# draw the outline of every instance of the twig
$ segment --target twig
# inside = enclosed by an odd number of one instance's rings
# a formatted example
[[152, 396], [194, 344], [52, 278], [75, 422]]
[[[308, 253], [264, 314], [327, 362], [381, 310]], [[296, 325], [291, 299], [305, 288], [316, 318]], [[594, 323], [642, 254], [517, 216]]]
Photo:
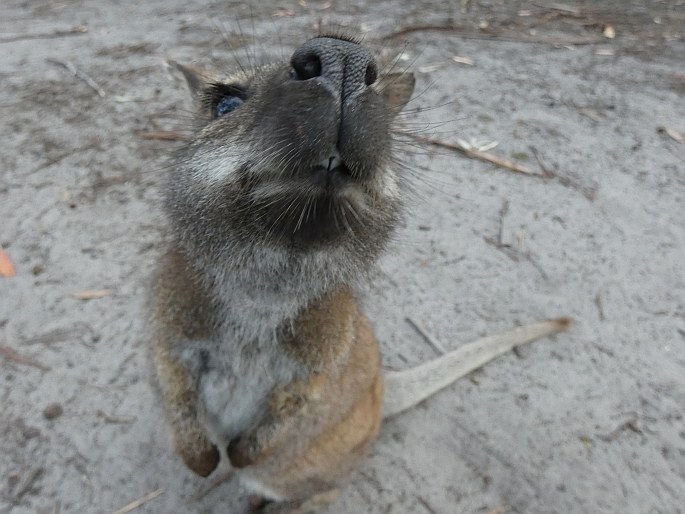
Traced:
[[499, 212], [499, 229], [498, 240], [500, 245], [504, 245], [504, 219], [509, 209], [509, 201], [505, 199], [502, 204], [502, 206]]
[[545, 160], [541, 152], [537, 148], [530, 146], [529, 148], [535, 157], [542, 171], [542, 177], [550, 179], [555, 178], [562, 186], [571, 188], [581, 193], [587, 199], [590, 201], [594, 201], [597, 193], [596, 188], [584, 186], [568, 177], [561, 176], [556, 172], [552, 170]]
[[549, 177], [553, 177], [554, 175], [541, 152], [534, 146], [529, 146], [530, 151], [532, 152], [540, 167], [542, 171], [544, 176]]
[[408, 136], [421, 142], [448, 149], [461, 153], [469, 157], [491, 163], [499, 167], [507, 169], [514, 172], [541, 178], [547, 178], [542, 174], [538, 173], [523, 165], [497, 156], [488, 152], [484, 152], [476, 149], [462, 142], [452, 143], [439, 140], [435, 138], [412, 134], [405, 134]]
[[83, 81], [101, 97], [105, 97], [106, 95], [105, 91], [97, 84], [97, 82], [84, 72], [76, 67], [74, 64], [69, 61], [62, 61], [55, 59], [49, 58], [45, 60], [52, 64], [63, 67], [73, 74], [76, 77]]
[[58, 328], [28, 339], [23, 339], [22, 343], [25, 345], [30, 345], [41, 344], [47, 346], [57, 343], [76, 339], [88, 333], [92, 338], [95, 335], [92, 327], [85, 323], [75, 323], [71, 328]]
[[598, 314], [600, 321], [604, 321], [606, 319], [604, 310], [603, 305], [603, 301], [600, 293], [597, 293], [595, 297], [595, 302], [598, 312]]
[[87, 33], [88, 31], [87, 27], [83, 26], [79, 26], [66, 30], [61, 30], [49, 33], [38, 33], [7, 36], [0, 38], [0, 43], [14, 42], [23, 40], [42, 39], [58, 38], [62, 37], [80, 35]]
[[132, 423], [137, 420], [135, 416], [121, 416], [111, 415], [107, 414], [101, 410], [98, 410], [96, 413], [97, 416], [105, 421], [105, 422], [115, 424], [125, 424]]
[[597, 350], [606, 355], [612, 358], [615, 358], [615, 353], [611, 350], [600, 345], [596, 343], [595, 342], [594, 346]]
[[139, 499], [132, 502], [111, 514], [126, 514], [136, 509], [141, 506], [145, 503], [151, 500], [156, 498], [164, 493], [164, 489], [160, 488], [146, 495]]
[[558, 3], [544, 4], [536, 2], [533, 2], [533, 5], [537, 7], [548, 9], [552, 11], [556, 11], [570, 15], [578, 16], [581, 14], [581, 10], [569, 5]]
[[629, 429], [636, 433], [643, 433], [642, 429], [638, 425], [639, 418], [637, 413], [633, 413], [630, 418], [622, 423], [616, 428], [608, 434], [598, 436], [599, 439], [609, 442], [614, 440], [620, 433], [627, 429]]
[[29, 492], [30, 492], [33, 486], [38, 479], [44, 472], [44, 468], [40, 467], [34, 469], [29, 476], [19, 491], [14, 495], [12, 499], [15, 504], [19, 503], [23, 497]]
[[599, 123], [602, 121], [602, 117], [600, 113], [595, 109], [589, 108], [578, 108], [578, 112], [582, 115], [587, 117], [597, 123]]
[[559, 38], [554, 38], [513, 33], [505, 34], [490, 34], [465, 30], [464, 28], [451, 25], [433, 25], [427, 24], [423, 25], [410, 26], [402, 28], [383, 37], [383, 39], [395, 39], [416, 32], [430, 31], [449, 32], [451, 36], [466, 39], [488, 40], [500, 42], [528, 43], [535, 44], [547, 44], [555, 46], [573, 46], [597, 44], [603, 42], [605, 39], [595, 36]]
[[555, 177], [559, 183], [563, 186], [568, 187], [575, 190], [579, 192], [587, 199], [592, 202], [596, 199], [597, 193], [596, 187], [587, 187], [582, 185], [568, 177], [558, 176], [560, 175], [555, 175]]
[[156, 131], [138, 132], [137, 134], [141, 139], [146, 140], [175, 141], [178, 141], [187, 139], [187, 136], [177, 131]]
[[550, 278], [545, 271], [532, 255], [528, 252], [523, 252], [516, 249], [509, 245], [504, 244], [500, 244], [492, 238], [487, 236], [483, 236], [484, 241], [494, 247], [501, 251], [511, 259], [516, 262], [519, 262], [519, 257], [522, 257], [530, 263], [540, 274], [546, 281]]
[[71, 297], [78, 300], [87, 300], [100, 299], [111, 295], [113, 291], [106, 289], [100, 290], [86, 290], [72, 293]]
[[374, 487], [379, 495], [383, 493], [383, 488], [381, 484], [376, 477], [362, 471], [358, 471], [359, 475], [365, 479], [367, 483]]
[[470, 157], [497, 165], [498, 166], [519, 173], [536, 176], [541, 176], [540, 174], [535, 172], [526, 166], [510, 160], [502, 158], [488, 152], [486, 152], [460, 144], [459, 146], [460, 150]]
[[429, 513], [434, 514], [438, 514], [435, 510], [426, 500], [419, 496], [416, 496], [417, 499]]
[[437, 353], [441, 355], [446, 353], [446, 351], [442, 345], [418, 322], [414, 320], [410, 317], [405, 317], [406, 321], [412, 326]]
[[12, 349], [4, 345], [0, 345], [0, 354], [6, 359], [13, 362], [20, 364], [34, 367], [43, 371], [49, 371], [50, 368], [36, 361], [29, 357], [24, 356], [19, 354]]
[[85, 151], [99, 148], [99, 143], [94, 142], [81, 147], [76, 149], [72, 149], [62, 153], [56, 156], [49, 158], [44, 162], [40, 164], [35, 168], [31, 171], [27, 173], [26, 177], [30, 176], [39, 171], [43, 169], [51, 166], [58, 163], [64, 159], [68, 157]]
[[567, 177], [561, 176], [557, 173], [552, 171], [542, 155], [536, 148], [531, 146], [530, 148], [539, 164], [542, 172], [536, 172], [526, 166], [516, 162], [501, 158], [488, 152], [482, 151], [463, 141], [458, 141], [455, 143], [450, 143], [430, 137], [423, 136], [415, 134], [404, 133], [404, 135], [421, 142], [448, 149], [464, 154], [468, 157], [488, 162], [504, 169], [534, 177], [545, 179], [549, 179], [554, 178], [563, 186], [574, 189], [582, 194], [590, 201], [594, 201], [597, 193], [596, 188], [590, 187], [586, 187]]
[[520, 252], [518, 251], [510, 245], [504, 244], [500, 244], [493, 238], [486, 236], [482, 236], [485, 242], [501, 251], [511, 259], [512, 261], [519, 262], [519, 258]]

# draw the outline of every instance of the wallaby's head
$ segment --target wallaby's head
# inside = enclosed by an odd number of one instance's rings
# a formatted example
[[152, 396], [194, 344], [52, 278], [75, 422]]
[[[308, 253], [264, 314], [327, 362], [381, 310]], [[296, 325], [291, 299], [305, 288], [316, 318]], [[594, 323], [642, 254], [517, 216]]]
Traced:
[[404, 72], [382, 76], [370, 51], [353, 40], [338, 35], [312, 38], [294, 52], [289, 61], [223, 76], [178, 65], [198, 103], [196, 130], [173, 171], [166, 201], [178, 241], [191, 252], [205, 252], [220, 258], [238, 247], [262, 245], [298, 253], [326, 250], [355, 253], [366, 261], [375, 259], [398, 220], [404, 192], [404, 177], [392, 157], [391, 122], [410, 98], [414, 85], [413, 75]]

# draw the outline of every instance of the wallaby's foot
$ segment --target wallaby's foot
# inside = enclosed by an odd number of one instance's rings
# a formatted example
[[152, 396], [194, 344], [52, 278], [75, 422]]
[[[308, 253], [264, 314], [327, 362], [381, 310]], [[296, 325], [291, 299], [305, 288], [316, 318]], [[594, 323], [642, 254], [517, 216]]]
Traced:
[[567, 329], [571, 323], [571, 318], [559, 318], [513, 328], [491, 336], [487, 336], [462, 346], [442, 356], [410, 369], [384, 374], [386, 393], [384, 400], [384, 418], [403, 412], [469, 373], [481, 367], [488, 362], [516, 347]]
[[209, 476], [217, 467], [220, 459], [220, 455], [218, 450], [198, 428], [187, 432], [177, 431], [175, 434], [175, 445], [177, 453], [181, 456], [186, 466], [200, 476], [205, 477]]

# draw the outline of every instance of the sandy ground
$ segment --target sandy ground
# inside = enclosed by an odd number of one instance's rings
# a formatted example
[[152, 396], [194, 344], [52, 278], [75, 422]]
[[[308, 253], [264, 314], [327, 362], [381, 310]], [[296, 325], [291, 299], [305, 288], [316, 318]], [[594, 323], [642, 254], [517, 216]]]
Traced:
[[[407, 367], [436, 355], [404, 318], [416, 320], [448, 348], [519, 323], [567, 314], [577, 320], [571, 331], [499, 359], [410, 412], [387, 423], [370, 459], [328, 513], [574, 513], [673, 514], [685, 511], [685, 143], [676, 139], [685, 132], [685, 2], [677, 1], [570, 3], [471, 1], [465, 10], [438, 2], [263, 2], [250, 8], [231, 1], [63, 2], [3, 0], [0, 6], [0, 244], [17, 268], [17, 276], [0, 280], [0, 513], [110, 513], [149, 493], [163, 490], [134, 513], [242, 513], [246, 498], [233, 481], [197, 498], [209, 483], [190, 474], [172, 453], [169, 432], [151, 386], [142, 316], [150, 274], [162, 244], [164, 222], [158, 202], [170, 153], [182, 142], [144, 139], [141, 132], [188, 130], [189, 95], [164, 67], [165, 59], [229, 67], [262, 55], [285, 56], [330, 21], [357, 28], [386, 60], [404, 52], [400, 65], [417, 72], [417, 93], [405, 118], [411, 130], [446, 141], [500, 142], [491, 152], [541, 171], [531, 146], [543, 156], [550, 178], [529, 177], [429, 145], [401, 145], [402, 156], [416, 173], [412, 212], [364, 297], [382, 343], [387, 367]], [[104, 96], [62, 65], [69, 63], [96, 81]], [[453, 30], [427, 30], [450, 23]]]

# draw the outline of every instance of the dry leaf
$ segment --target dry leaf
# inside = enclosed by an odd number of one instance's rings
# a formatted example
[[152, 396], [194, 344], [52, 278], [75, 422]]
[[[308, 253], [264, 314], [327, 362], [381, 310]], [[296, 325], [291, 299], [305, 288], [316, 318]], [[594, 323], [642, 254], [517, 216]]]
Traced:
[[471, 58], [463, 56], [453, 56], [452, 59], [455, 62], [466, 65], [473, 66], [475, 65], [475, 62]]
[[580, 14], [580, 10], [572, 6], [566, 4], [558, 3], [553, 3], [546, 6], [550, 9], [567, 13], [578, 16]]
[[657, 129], [658, 132], [666, 134], [674, 140], [680, 143], [685, 143], [685, 135], [669, 127], [664, 126]]
[[112, 290], [86, 290], [78, 292], [72, 294], [72, 297], [79, 300], [86, 300], [99, 299], [108, 296], [112, 294]]
[[603, 36], [609, 39], [614, 39], [616, 35], [615, 29], [614, 29], [612, 25], [606, 25], [604, 28], [603, 32]]
[[289, 8], [282, 8], [276, 10], [272, 13], [272, 17], [278, 18], [285, 17], [291, 17], [296, 15], [294, 14], [296, 14], [294, 10]]
[[39, 369], [43, 371], [49, 371], [50, 368], [42, 364], [37, 362], [30, 357], [25, 356], [17, 353], [11, 348], [0, 344], [0, 355], [6, 359], [19, 364], [31, 366]]
[[0, 276], [5, 277], [12, 277], [16, 275], [16, 271], [14, 266], [7, 253], [0, 249]]
[[438, 70], [444, 66], [444, 63], [440, 62], [436, 63], [429, 63], [425, 65], [419, 67], [417, 71], [420, 73], [430, 73]]

